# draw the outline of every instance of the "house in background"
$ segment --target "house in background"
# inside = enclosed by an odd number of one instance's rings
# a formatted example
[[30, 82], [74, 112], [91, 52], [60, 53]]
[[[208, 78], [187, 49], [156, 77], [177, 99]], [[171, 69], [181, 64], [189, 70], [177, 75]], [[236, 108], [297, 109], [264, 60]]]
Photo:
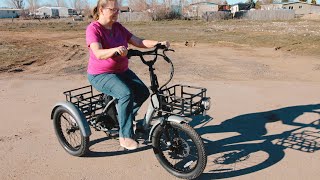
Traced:
[[68, 16], [77, 16], [78, 14], [76, 10], [74, 9], [69, 8], [68, 11]]
[[207, 12], [210, 12], [219, 11], [219, 5], [211, 2], [197, 2], [199, 3], [195, 3], [191, 4], [184, 9], [184, 13], [185, 18], [195, 18], [202, 17], [203, 14]]
[[254, 3], [239, 3], [231, 5], [231, 8], [230, 9], [232, 14], [236, 14], [234, 13], [241, 11], [245, 11], [250, 10], [254, 8]]
[[48, 7], [44, 6], [45, 7], [41, 7], [37, 9], [35, 15], [39, 18], [44, 18], [59, 17], [59, 13], [58, 9], [52, 7]]
[[132, 12], [132, 8], [131, 10], [129, 6], [121, 6], [120, 9], [121, 14], [123, 12]]
[[301, 15], [310, 14], [311, 12], [311, 7], [312, 5], [308, 3], [304, 2], [286, 2], [282, 3], [276, 3], [264, 5], [261, 5], [261, 10], [276, 10], [281, 9], [294, 10], [296, 15]]
[[37, 9], [35, 14], [40, 18], [58, 18], [62, 17], [62, 18], [71, 16], [78, 15], [77, 11], [75, 9], [71, 9], [66, 7], [48, 7], [44, 6]]
[[218, 10], [221, 11], [230, 11], [231, 7], [230, 5], [218, 5]]
[[0, 11], [0, 18], [17, 18], [21, 15], [22, 9], [13, 9], [5, 8], [1, 8]]
[[59, 16], [59, 17], [63, 17], [63, 18], [71, 16], [69, 14], [69, 9], [66, 7], [56, 7], [57, 10], [58, 8]]

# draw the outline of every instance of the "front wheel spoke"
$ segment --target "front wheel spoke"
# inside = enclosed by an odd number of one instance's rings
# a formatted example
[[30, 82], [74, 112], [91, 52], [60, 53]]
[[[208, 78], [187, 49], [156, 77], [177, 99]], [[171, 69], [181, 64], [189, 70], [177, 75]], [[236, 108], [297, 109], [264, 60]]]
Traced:
[[172, 163], [173, 162], [172, 164], [171, 162], [172, 166], [176, 167], [177, 162], [176, 164], [177, 160], [178, 159], [172, 159]]
[[172, 151], [167, 151], [169, 152], [165, 152], [166, 154], [167, 155], [164, 154], [164, 155], [168, 161], [171, 165], [172, 166], [174, 166], [174, 164], [173, 164], [175, 159], [171, 158], [170, 152]]
[[198, 157], [198, 156], [190, 154], [188, 155], [191, 156], [195, 158], [197, 161]]
[[173, 129], [174, 138], [181, 138], [177, 129]]
[[[194, 133], [191, 127], [187, 125], [182, 125], [174, 123], [168, 123], [160, 133], [158, 142], [159, 142], [158, 147], [162, 152], [162, 159], [164, 160], [168, 167], [178, 172], [185, 173], [190, 173], [196, 170], [198, 163], [204, 163], [199, 161], [203, 154], [198, 152], [203, 150], [198, 148], [198, 142], [198, 137]], [[171, 147], [168, 147], [167, 143], [165, 143], [169, 141], [171, 142]], [[201, 143], [200, 146], [201, 148]]]

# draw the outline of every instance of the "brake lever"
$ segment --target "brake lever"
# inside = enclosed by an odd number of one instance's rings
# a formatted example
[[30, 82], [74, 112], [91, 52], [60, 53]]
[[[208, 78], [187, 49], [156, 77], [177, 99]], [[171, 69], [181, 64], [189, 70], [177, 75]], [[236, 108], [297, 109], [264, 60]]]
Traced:
[[164, 53], [167, 51], [170, 51], [175, 52], [175, 50], [166, 48], [166, 49], [163, 50], [164, 57], [163, 55], [163, 57], [166, 62], [170, 63], [171, 59], [170, 61], [169, 57], [166, 57], [168, 56]]

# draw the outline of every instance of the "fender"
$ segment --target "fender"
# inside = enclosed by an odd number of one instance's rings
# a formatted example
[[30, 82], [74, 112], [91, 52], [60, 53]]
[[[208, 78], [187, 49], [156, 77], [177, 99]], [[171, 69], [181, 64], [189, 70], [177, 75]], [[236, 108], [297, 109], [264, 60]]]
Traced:
[[[169, 116], [167, 120], [166, 121], [178, 123], [180, 124], [187, 123], [187, 121], [183, 118], [179, 116], [176, 116], [172, 115], [174, 116]], [[161, 124], [163, 120], [158, 120], [152, 127], [149, 133], [149, 142], [153, 141], [152, 140], [152, 138], [154, 131], [156, 128], [157, 127]]]
[[88, 123], [85, 117], [81, 111], [73, 104], [69, 102], [58, 102], [54, 107], [51, 113], [51, 121], [53, 118], [53, 116], [57, 108], [61, 106], [68, 110], [73, 116], [77, 122], [81, 131], [81, 132], [84, 137], [88, 137], [91, 135], [91, 131]]

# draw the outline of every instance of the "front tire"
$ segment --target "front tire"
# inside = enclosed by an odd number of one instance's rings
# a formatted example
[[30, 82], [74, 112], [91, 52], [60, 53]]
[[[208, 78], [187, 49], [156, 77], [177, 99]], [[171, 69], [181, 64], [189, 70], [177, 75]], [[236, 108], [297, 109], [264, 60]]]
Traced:
[[67, 109], [62, 106], [59, 106], [55, 111], [53, 117], [53, 122], [55, 133], [59, 141], [59, 142], [66, 151], [70, 154], [74, 156], [79, 156], [77, 157], [83, 156], [86, 154], [89, 148], [89, 137], [84, 137], [79, 127], [79, 121], [76, 120], [72, 114]]
[[207, 163], [207, 157], [202, 139], [192, 127], [185, 123], [181, 124], [173, 122], [165, 122], [165, 125], [160, 125], [156, 128], [152, 139], [153, 149], [156, 156], [161, 165], [170, 173], [180, 178], [188, 179], [192, 179], [196, 178], [201, 175], [205, 168]]

